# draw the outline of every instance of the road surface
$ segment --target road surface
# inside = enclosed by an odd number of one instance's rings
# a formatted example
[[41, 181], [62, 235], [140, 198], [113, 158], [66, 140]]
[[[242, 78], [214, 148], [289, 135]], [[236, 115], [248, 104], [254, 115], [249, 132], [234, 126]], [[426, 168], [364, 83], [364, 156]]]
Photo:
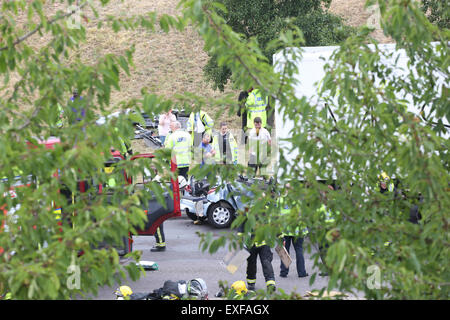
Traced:
[[[112, 287], [107, 286], [100, 288], [97, 297], [90, 297], [95, 300], [104, 300], [115, 299], [114, 290], [121, 285], [129, 285], [134, 292], [150, 292], [161, 287], [166, 280], [187, 280], [200, 277], [206, 281], [209, 293], [209, 299], [218, 299], [214, 296], [219, 290], [219, 280], [227, 281], [230, 286], [235, 280], [246, 280], [246, 262], [233, 274], [229, 273], [225, 267], [220, 263], [227, 253], [227, 248], [221, 248], [214, 254], [201, 251], [199, 247], [200, 238], [196, 232], [213, 232], [215, 238], [226, 232], [230, 232], [230, 229], [216, 229], [207, 224], [195, 225], [188, 217], [184, 216], [164, 222], [164, 226], [167, 248], [165, 252], [150, 252], [150, 248], [155, 244], [154, 236], [140, 236], [134, 237], [134, 245], [133, 250], [142, 250], [141, 260], [154, 261], [159, 265], [159, 271], [148, 271], [137, 281], [126, 280]], [[291, 246], [291, 256], [293, 260], [288, 277], [284, 278], [279, 277], [280, 269], [280, 258], [272, 248], [274, 258], [272, 264], [274, 268], [277, 289], [281, 289], [286, 293], [295, 292], [303, 296], [308, 291], [326, 286], [329, 277], [322, 277], [318, 275], [319, 271], [313, 268], [313, 261], [310, 256], [315, 252], [305, 252], [305, 264], [310, 277], [302, 278], [298, 278], [295, 268], [295, 251]], [[265, 289], [265, 284], [261, 264], [258, 259], [256, 289]], [[317, 272], [316, 279], [312, 286], [308, 285], [313, 272]], [[123, 258], [120, 263], [128, 263]]]

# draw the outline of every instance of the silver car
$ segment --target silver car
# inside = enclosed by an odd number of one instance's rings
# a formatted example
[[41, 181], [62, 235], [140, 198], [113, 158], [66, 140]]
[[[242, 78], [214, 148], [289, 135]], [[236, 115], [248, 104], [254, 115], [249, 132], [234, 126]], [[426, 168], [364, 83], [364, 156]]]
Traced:
[[[232, 183], [224, 183], [223, 187], [210, 187], [206, 181], [191, 181], [190, 186], [191, 193], [181, 198], [181, 206], [186, 210], [186, 214], [193, 220], [208, 221], [208, 223], [217, 228], [226, 228], [230, 226], [238, 210], [244, 210], [245, 204], [242, 200], [242, 196], [250, 197], [254, 196], [248, 187], [255, 183], [263, 182], [264, 180], [256, 178], [246, 178], [241, 176]], [[219, 177], [218, 186], [222, 184]]]

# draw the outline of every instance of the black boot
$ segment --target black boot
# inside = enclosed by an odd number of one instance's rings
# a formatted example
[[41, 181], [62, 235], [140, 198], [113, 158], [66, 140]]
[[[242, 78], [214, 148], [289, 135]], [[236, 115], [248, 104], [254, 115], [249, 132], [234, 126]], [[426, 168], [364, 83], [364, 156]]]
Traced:
[[155, 246], [151, 248], [150, 251], [152, 252], [156, 252], [165, 251], [166, 249], [166, 247], [164, 246]]

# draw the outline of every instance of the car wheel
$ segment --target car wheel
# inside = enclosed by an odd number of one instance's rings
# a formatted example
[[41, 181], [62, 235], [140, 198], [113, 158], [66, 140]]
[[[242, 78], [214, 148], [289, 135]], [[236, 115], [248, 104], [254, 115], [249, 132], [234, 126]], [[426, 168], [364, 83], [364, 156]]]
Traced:
[[211, 205], [208, 211], [208, 222], [216, 228], [226, 228], [230, 226], [231, 225], [234, 214], [234, 210], [232, 209], [227, 205], [219, 202], [215, 204]]

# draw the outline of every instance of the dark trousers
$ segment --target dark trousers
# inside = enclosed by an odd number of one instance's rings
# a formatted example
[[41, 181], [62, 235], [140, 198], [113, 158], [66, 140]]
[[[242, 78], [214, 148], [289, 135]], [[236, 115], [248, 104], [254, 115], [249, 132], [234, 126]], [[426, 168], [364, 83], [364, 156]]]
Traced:
[[189, 167], [181, 167], [183, 168], [178, 168], [178, 174], [179, 176], [183, 176], [187, 181], [188, 179], [188, 175]]
[[263, 271], [264, 277], [265, 277], [266, 285], [275, 284], [274, 269], [273, 271], [272, 263], [273, 255], [270, 247], [266, 245], [260, 246], [253, 246], [249, 251], [250, 255], [247, 259], [247, 280], [248, 284], [256, 283], [257, 265], [257, 258], [259, 254], [259, 256]]
[[166, 246], [165, 241], [165, 237], [163, 228], [163, 224], [161, 224], [157, 229], [155, 234], [156, 244], [157, 247], [164, 247]]
[[267, 167], [267, 165], [265, 164], [254, 164], [248, 163], [248, 167], [253, 168], [254, 168], [254, 174], [256, 177], [258, 173], [258, 169], [259, 169], [259, 173], [261, 176], [261, 173], [262, 169]]
[[[286, 250], [289, 254], [291, 244], [291, 242], [295, 250], [296, 256], [296, 265], [298, 276], [305, 276], [306, 274], [305, 263], [303, 252], [303, 243], [304, 239], [301, 237], [285, 236], [284, 239], [284, 245], [286, 249]], [[280, 275], [287, 276], [289, 272], [289, 268], [286, 268], [283, 263], [281, 263], [280, 268]]]
[[325, 258], [327, 253], [327, 250], [329, 246], [328, 242], [325, 240], [324, 240], [320, 243], [319, 244], [319, 255], [321, 259], [323, 265], [328, 269], [328, 268], [325, 262]]

